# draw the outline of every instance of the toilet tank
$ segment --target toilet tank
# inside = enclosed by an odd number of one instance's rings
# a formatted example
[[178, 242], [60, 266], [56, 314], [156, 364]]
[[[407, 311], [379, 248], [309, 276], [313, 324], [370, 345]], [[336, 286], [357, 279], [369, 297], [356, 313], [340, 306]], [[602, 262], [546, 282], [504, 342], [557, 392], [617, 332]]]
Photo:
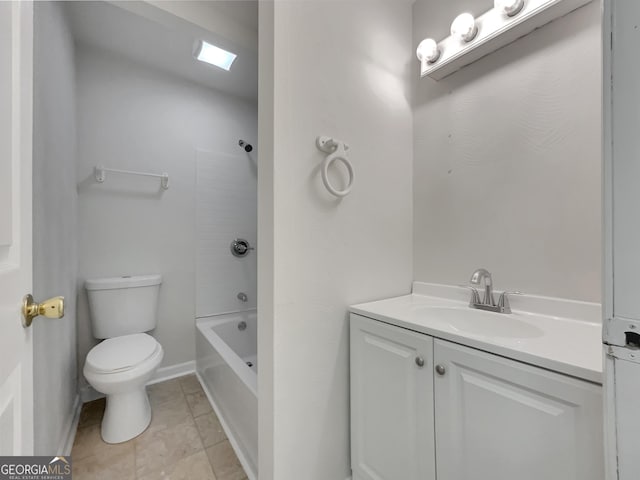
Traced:
[[143, 333], [154, 329], [157, 324], [157, 310], [159, 290], [162, 279], [160, 275], [142, 275], [92, 279], [86, 280], [85, 285], [88, 295], [90, 312], [93, 334], [95, 338], [104, 339], [136, 333]]

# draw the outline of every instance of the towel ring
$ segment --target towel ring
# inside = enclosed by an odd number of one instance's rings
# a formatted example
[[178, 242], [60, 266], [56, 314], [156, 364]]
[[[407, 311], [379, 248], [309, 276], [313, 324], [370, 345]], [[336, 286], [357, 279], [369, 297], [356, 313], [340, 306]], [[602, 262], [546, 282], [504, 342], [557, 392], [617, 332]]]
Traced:
[[[324, 152], [329, 154], [323, 162], [321, 174], [323, 183], [327, 190], [333, 195], [340, 198], [349, 194], [351, 190], [354, 181], [355, 173], [352, 165], [348, 158], [347, 152], [349, 148], [344, 142], [337, 141], [329, 137], [321, 137], [317, 138], [316, 144], [319, 149]], [[328, 176], [328, 171], [331, 165], [337, 161], [342, 162], [346, 168], [348, 173], [348, 179], [347, 186], [342, 190], [336, 189], [331, 183]]]

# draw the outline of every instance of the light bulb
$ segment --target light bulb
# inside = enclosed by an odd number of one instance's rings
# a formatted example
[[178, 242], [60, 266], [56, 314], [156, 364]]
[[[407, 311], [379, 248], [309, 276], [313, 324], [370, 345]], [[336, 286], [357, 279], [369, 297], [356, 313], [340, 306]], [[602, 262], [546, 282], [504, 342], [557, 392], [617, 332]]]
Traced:
[[418, 58], [421, 62], [425, 61], [429, 63], [433, 63], [439, 59], [441, 53], [439, 49], [436, 41], [430, 38], [427, 38], [422, 41], [417, 48], [416, 53]]
[[498, 10], [510, 17], [517, 15], [521, 11], [524, 6], [524, 0], [494, 0], [494, 7]]
[[451, 25], [451, 35], [465, 42], [469, 42], [475, 38], [478, 30], [477, 27], [476, 22], [472, 14], [468, 13], [462, 13], [455, 18]]

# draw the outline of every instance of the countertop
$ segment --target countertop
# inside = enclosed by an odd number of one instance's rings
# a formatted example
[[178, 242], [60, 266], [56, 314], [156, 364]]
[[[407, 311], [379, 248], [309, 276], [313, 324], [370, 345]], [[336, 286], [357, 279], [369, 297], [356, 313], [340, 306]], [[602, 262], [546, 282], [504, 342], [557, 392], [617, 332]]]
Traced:
[[[445, 317], [466, 308], [472, 312], [462, 311], [465, 317], [474, 320], [473, 312], [479, 312], [468, 307], [468, 291], [462, 288], [415, 282], [412, 294], [358, 305], [350, 306], [350, 312], [418, 332], [582, 379], [601, 385], [603, 376], [601, 308], [599, 304], [527, 295], [513, 297], [511, 303], [513, 314], [503, 314], [482, 312], [476, 323], [467, 322], [469, 328], [447, 321]], [[519, 331], [525, 332], [521, 337]]]

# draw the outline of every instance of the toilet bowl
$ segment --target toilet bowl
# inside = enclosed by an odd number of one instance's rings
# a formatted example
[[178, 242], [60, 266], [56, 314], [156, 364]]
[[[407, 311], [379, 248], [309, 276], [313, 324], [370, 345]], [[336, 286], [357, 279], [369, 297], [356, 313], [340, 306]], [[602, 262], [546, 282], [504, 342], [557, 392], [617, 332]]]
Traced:
[[145, 275], [141, 276], [128, 276], [87, 280], [85, 285], [88, 295], [94, 337], [104, 340], [91, 349], [86, 358], [83, 373], [89, 384], [96, 390], [106, 395], [106, 409], [102, 420], [101, 435], [106, 443], [121, 443], [136, 437], [147, 428], [151, 420], [151, 410], [145, 386], [150, 381], [163, 358], [163, 347], [150, 335], [145, 332], [155, 329], [159, 287], [161, 283], [161, 275]]
[[87, 356], [83, 372], [86, 379], [94, 389], [106, 395], [106, 407], [102, 422], [101, 436], [106, 443], [121, 443], [137, 436], [147, 428], [151, 420], [151, 409], [145, 387], [163, 359], [163, 350], [160, 344], [152, 337], [146, 334], [134, 334], [105, 340], [92, 349]]

